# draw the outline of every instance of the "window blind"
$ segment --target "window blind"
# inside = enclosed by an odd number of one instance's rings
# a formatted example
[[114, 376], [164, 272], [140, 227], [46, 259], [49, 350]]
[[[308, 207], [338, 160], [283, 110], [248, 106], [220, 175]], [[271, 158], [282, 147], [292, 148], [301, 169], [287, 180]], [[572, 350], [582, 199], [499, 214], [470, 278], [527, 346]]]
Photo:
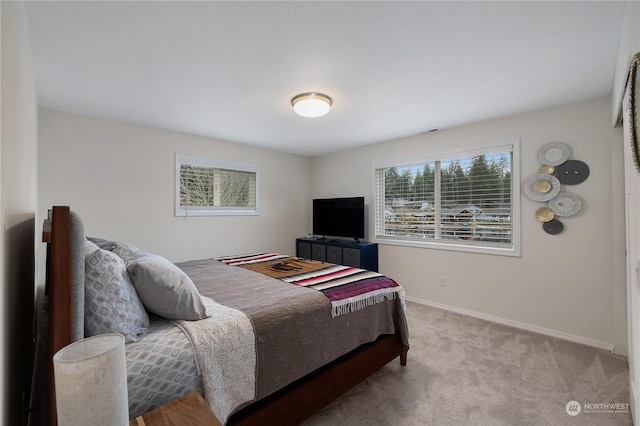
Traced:
[[514, 144], [481, 150], [459, 151], [454, 153], [433, 155], [434, 160], [422, 158], [416, 161], [398, 161], [374, 165], [375, 205], [374, 211], [375, 233], [377, 239], [382, 240], [445, 244], [448, 249], [459, 247], [499, 248], [514, 251], [515, 245], [514, 207], [519, 199], [513, 173], [514, 159]]
[[237, 214], [257, 213], [258, 198], [257, 185], [258, 177], [257, 166], [226, 163], [211, 159], [178, 155], [176, 163], [177, 197], [176, 215]]

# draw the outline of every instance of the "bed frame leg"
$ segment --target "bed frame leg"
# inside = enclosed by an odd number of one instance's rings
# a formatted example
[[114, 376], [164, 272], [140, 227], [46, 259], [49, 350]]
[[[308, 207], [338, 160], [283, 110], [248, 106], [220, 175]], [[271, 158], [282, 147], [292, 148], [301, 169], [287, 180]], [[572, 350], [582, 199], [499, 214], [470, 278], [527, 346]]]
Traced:
[[407, 360], [407, 355], [409, 348], [407, 345], [403, 345], [402, 351], [400, 357], [400, 362], [402, 366], [406, 366]]

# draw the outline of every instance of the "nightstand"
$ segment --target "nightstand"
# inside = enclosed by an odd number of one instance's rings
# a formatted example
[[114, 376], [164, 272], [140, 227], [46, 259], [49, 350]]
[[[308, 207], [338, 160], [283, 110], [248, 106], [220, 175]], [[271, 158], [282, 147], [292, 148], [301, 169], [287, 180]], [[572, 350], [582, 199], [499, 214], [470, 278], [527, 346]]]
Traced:
[[181, 426], [185, 425], [194, 426], [222, 426], [222, 425], [206, 402], [198, 392], [193, 392], [164, 405], [154, 410], [130, 420], [129, 426]]

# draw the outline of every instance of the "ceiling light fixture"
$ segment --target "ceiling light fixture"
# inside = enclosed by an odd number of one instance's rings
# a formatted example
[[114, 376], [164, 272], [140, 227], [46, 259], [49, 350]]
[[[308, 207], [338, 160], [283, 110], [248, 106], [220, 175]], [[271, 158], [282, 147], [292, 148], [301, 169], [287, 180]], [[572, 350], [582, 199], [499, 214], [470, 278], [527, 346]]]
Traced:
[[294, 111], [300, 116], [313, 118], [316, 117], [320, 117], [328, 113], [332, 104], [332, 99], [328, 96], [320, 93], [311, 92], [305, 93], [295, 96], [291, 101]]

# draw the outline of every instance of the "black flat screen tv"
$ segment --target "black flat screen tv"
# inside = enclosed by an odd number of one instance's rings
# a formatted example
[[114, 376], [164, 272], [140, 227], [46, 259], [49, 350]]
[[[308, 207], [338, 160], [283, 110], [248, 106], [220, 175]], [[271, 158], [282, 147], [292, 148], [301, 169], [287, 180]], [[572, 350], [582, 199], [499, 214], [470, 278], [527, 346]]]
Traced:
[[336, 237], [354, 238], [356, 240], [363, 239], [365, 232], [365, 214], [364, 197], [350, 197], [344, 198], [313, 199], [313, 234], [324, 238], [329, 236]]

